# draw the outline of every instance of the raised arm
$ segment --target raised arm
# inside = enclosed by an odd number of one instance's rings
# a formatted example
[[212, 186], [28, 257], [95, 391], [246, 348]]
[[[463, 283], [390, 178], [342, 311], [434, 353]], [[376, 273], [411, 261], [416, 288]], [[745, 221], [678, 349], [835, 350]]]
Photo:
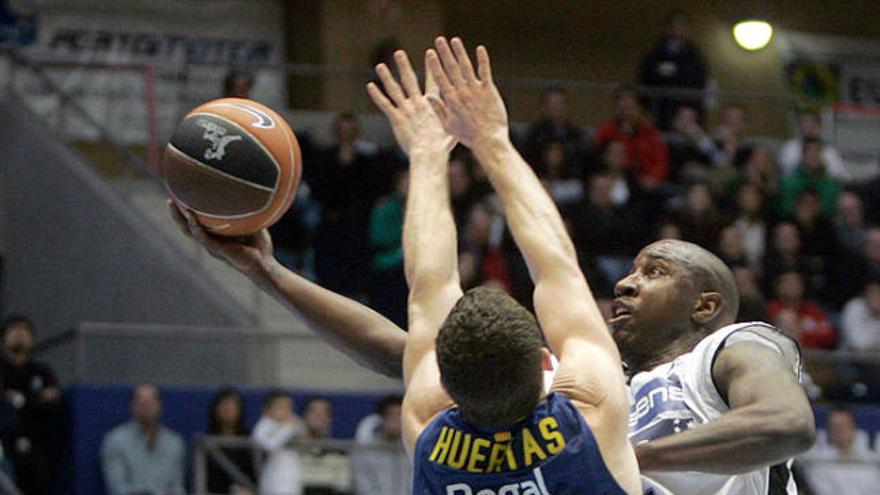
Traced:
[[364, 305], [325, 289], [288, 270], [274, 258], [270, 234], [265, 230], [251, 236], [234, 239], [213, 236], [200, 226], [189, 212], [169, 200], [168, 204], [173, 218], [184, 234], [204, 246], [211, 255], [225, 262], [246, 276], [292, 312], [302, 317], [310, 328], [320, 337], [366, 368], [390, 377], [402, 377], [402, 357], [407, 334], [389, 320]]
[[732, 409], [716, 420], [681, 433], [672, 435], [637, 446], [636, 451], [641, 469], [656, 471], [698, 471], [726, 474], [740, 474], [782, 462], [809, 449], [816, 437], [812, 411], [805, 394], [789, 365], [780, 354], [760, 344], [741, 342], [722, 349], [713, 365], [712, 378]]
[[473, 151], [500, 197], [513, 236], [528, 265], [535, 286], [534, 303], [538, 319], [547, 341], [560, 360], [552, 390], [565, 394], [580, 411], [590, 426], [611, 473], [629, 493], [638, 493], [640, 488], [636, 458], [627, 436], [629, 402], [619, 354], [578, 264], [575, 250], [558, 210], [538, 179], [510, 142], [506, 109], [492, 78], [488, 53], [483, 46], [477, 48], [479, 77], [475, 71], [460, 39], [453, 39], [452, 49], [443, 37], [436, 42], [437, 52], [429, 51], [426, 61], [430, 72], [437, 81], [446, 104], [448, 129]]
[[605, 388], [613, 388], [617, 395], [622, 395], [624, 388], [619, 355], [578, 264], [576, 252], [558, 210], [537, 177], [510, 142], [506, 110], [498, 90], [493, 82], [488, 54], [483, 46], [477, 48], [479, 76], [475, 72], [461, 41], [453, 38], [451, 49], [444, 38], [437, 38], [437, 52], [429, 52], [427, 60], [429, 69], [439, 85], [449, 111], [449, 126], [455, 136], [472, 149], [500, 197], [513, 236], [526, 261], [535, 286], [534, 300], [536, 312], [547, 340], [563, 365], [572, 358], [590, 361], [588, 368], [607, 371], [609, 376], [590, 386], [593, 396], [579, 398], [593, 404], [601, 402], [606, 395]]
[[[462, 293], [459, 281], [456, 233], [450, 205], [447, 167], [449, 154], [456, 141], [447, 133], [428, 96], [422, 93], [415, 74], [405, 53], [398, 50], [395, 57], [401, 80], [399, 85], [386, 65], [380, 64], [376, 70], [388, 96], [384, 95], [374, 83], [368, 84], [368, 91], [372, 99], [388, 118], [398, 142], [410, 157], [410, 182], [404, 221], [403, 241], [405, 273], [409, 287], [409, 331], [404, 356], [404, 378], [406, 390], [402, 411], [404, 443], [411, 452], [420, 433], [435, 414], [452, 404], [441, 384], [435, 349], [435, 341], [439, 328]], [[435, 100], [433, 105], [441, 110], [443, 104]]]

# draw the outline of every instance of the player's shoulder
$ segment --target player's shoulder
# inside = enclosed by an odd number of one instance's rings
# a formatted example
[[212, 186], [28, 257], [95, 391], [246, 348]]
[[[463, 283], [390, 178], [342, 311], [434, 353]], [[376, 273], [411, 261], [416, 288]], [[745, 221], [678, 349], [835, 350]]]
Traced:
[[[691, 352], [681, 356], [673, 363], [672, 370], [681, 381], [687, 396], [703, 405], [707, 411], [711, 410], [719, 414], [727, 410], [728, 406], [715, 375], [716, 363], [727, 355], [725, 349], [733, 350], [740, 342], [760, 345], [778, 354], [796, 376], [800, 377], [801, 360], [799, 347], [793, 339], [773, 326], [763, 322], [746, 322], [729, 325], [717, 330], [700, 341]], [[745, 359], [749, 359], [749, 353], [744, 353]], [[765, 359], [765, 354], [759, 359]]]
[[711, 355], [713, 362], [720, 350], [742, 342], [749, 342], [765, 346], [781, 354], [785, 359], [793, 364], [800, 364], [800, 350], [796, 341], [791, 337], [769, 323], [757, 321], [730, 324], [717, 330], [700, 341], [694, 349], [693, 354], [700, 355]]

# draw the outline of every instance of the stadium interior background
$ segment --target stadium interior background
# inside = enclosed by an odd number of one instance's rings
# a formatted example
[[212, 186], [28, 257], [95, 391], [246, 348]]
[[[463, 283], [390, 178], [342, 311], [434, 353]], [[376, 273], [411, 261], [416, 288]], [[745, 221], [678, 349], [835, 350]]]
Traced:
[[[179, 234], [167, 213], [158, 173], [162, 148], [179, 119], [199, 103], [231, 94], [250, 97], [279, 111], [290, 121], [303, 147], [304, 179], [293, 209], [271, 230], [281, 262], [321, 285], [366, 303], [405, 327], [405, 297], [400, 240], [407, 163], [364, 90], [373, 65], [400, 48], [419, 55], [440, 33], [487, 45], [511, 116], [513, 139], [549, 188], [569, 224], [585, 271], [606, 309], [611, 290], [640, 247], [658, 238], [677, 237], [704, 245], [734, 267], [743, 302], [740, 318], [770, 321], [798, 340], [804, 353], [808, 395], [814, 400], [820, 432], [817, 447], [799, 463], [803, 493], [828, 493], [822, 479], [845, 478], [880, 484], [880, 69], [880, 28], [877, 2], [785, 1], [682, 2], [362, 0], [149, 0], [0, 0], [0, 314], [29, 317], [36, 331], [33, 358], [52, 367], [63, 394], [35, 420], [22, 419], [51, 453], [53, 494], [106, 494], [100, 447], [107, 431], [129, 419], [132, 389], [142, 382], [160, 386], [163, 424], [185, 439], [183, 466], [187, 493], [206, 492], [208, 408], [215, 391], [229, 384], [243, 391], [246, 427], [254, 427], [266, 392], [278, 386], [292, 392], [299, 416], [314, 397], [328, 397], [333, 424], [314, 434], [315, 444], [347, 455], [351, 462], [323, 467], [330, 478], [363, 476], [376, 466], [355, 459], [365, 441], [355, 435], [383, 398], [401, 392], [401, 383], [366, 371], [321, 341], [283, 307]], [[460, 240], [462, 279], [467, 286], [496, 284], [528, 304], [529, 278], [485, 179], [465, 150], [456, 150], [449, 173]], [[766, 19], [775, 28], [769, 47], [752, 53], [735, 45], [732, 24], [746, 18]], [[23, 449], [20, 436], [0, 418], [0, 433], [7, 451]], [[357, 479], [314, 493], [356, 493]], [[14, 410], [16, 393], [5, 390]]]

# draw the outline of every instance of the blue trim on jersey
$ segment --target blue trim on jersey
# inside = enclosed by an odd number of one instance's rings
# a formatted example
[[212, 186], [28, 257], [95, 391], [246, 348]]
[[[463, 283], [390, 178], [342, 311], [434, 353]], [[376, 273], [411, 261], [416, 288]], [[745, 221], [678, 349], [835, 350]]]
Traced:
[[457, 408], [448, 409], [436, 417], [419, 436], [414, 455], [414, 495], [504, 495], [508, 494], [551, 495], [577, 494], [582, 495], [625, 495], [603, 461], [594, 435], [579, 411], [566, 397], [558, 393], [551, 393], [538, 405], [530, 416], [523, 421], [505, 428], [477, 428], [466, 423]]

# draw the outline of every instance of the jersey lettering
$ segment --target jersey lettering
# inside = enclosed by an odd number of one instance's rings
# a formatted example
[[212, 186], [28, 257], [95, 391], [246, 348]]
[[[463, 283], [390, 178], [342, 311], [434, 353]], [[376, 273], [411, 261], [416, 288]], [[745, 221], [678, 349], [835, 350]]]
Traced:
[[540, 468], [537, 468], [532, 471], [533, 480], [528, 480], [518, 483], [513, 483], [500, 486], [497, 491], [492, 489], [484, 488], [475, 492], [473, 487], [466, 483], [459, 483], [451, 484], [446, 486], [446, 495], [551, 495], [548, 490]]
[[[499, 442], [489, 438], [476, 437], [472, 435], [448, 426], [443, 427], [427, 460], [448, 466], [454, 469], [463, 469], [469, 472], [480, 473], [512, 471], [517, 470], [519, 466], [528, 467], [549, 457], [561, 453], [567, 445], [567, 441], [559, 426], [558, 420], [552, 416], [548, 416], [538, 421], [536, 429], [526, 427], [521, 430], [521, 458], [516, 458], [510, 441]], [[503, 434], [497, 438], [506, 438]]]

